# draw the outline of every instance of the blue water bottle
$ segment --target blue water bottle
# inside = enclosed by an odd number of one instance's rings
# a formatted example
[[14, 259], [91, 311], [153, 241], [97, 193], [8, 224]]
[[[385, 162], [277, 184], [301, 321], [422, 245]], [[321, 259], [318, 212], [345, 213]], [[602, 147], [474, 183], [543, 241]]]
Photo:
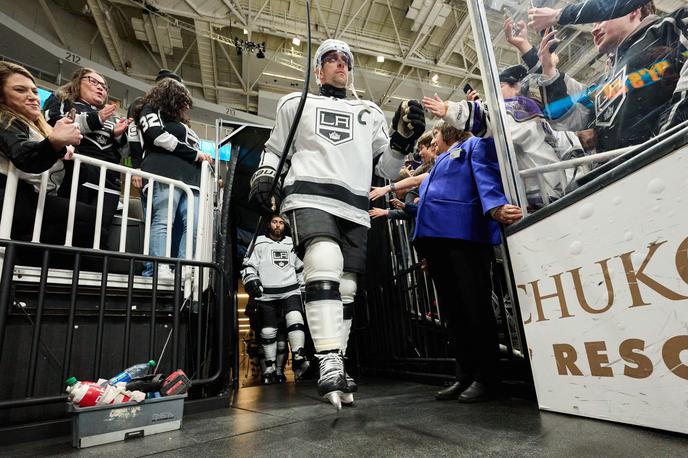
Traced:
[[152, 368], [156, 366], [156, 362], [153, 360], [151, 360], [146, 363], [137, 364], [126, 369], [106, 382], [111, 385], [115, 385], [121, 382], [127, 383], [133, 379], [147, 375]]

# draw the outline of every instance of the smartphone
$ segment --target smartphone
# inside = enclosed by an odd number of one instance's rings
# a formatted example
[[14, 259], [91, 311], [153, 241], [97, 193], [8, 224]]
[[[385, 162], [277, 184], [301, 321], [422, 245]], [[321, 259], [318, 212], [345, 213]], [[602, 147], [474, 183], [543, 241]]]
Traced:
[[[554, 44], [550, 45], [549, 50], [550, 53], [554, 53], [558, 46], [558, 42]], [[550, 29], [549, 29], [545, 29], [539, 33], [542, 38], [547, 33], [549, 33]], [[556, 32], [556, 29], [551, 29], [551, 30], [555, 32], [555, 33], [552, 38], [552, 40], [557, 39]]]
[[[466, 94], [467, 94], [471, 91], [473, 91], [473, 90], [472, 86], [468, 83], [467, 82], [463, 88], [463, 92]], [[476, 97], [476, 100], [480, 98], [478, 97]]]

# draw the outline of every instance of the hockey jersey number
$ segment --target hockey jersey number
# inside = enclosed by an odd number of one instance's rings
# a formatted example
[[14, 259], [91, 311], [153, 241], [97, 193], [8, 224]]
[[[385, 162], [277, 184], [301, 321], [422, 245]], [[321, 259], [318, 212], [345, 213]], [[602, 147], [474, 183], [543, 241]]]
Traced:
[[144, 132], [148, 130], [149, 128], [154, 127], [161, 127], [162, 125], [158, 116], [156, 113], [151, 113], [138, 119], [140, 123]]

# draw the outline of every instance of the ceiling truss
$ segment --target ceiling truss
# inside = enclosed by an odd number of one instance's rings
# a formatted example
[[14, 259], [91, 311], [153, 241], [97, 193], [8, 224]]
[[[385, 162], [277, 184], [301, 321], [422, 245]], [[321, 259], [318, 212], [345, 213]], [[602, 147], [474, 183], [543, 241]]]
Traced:
[[[127, 72], [123, 43], [115, 28], [104, 12], [113, 5], [132, 16], [148, 15], [154, 20], [187, 31], [184, 45], [173, 60], [161, 48], [141, 43], [158, 66], [183, 71], [186, 64], [199, 69], [200, 81], [195, 81], [207, 100], [241, 109], [257, 106], [256, 91], [263, 87], [291, 92], [303, 77], [305, 45], [304, 0], [147, 0], [83, 0], [88, 6], [115, 69]], [[452, 10], [444, 23], [435, 24], [436, 18], [427, 13], [416, 33], [410, 30], [412, 21], [405, 16], [412, 0], [313, 0], [311, 5], [312, 41], [314, 47], [324, 39], [336, 37], [347, 42], [356, 56], [355, 77], [365, 98], [370, 98], [389, 110], [393, 98], [407, 98], [410, 94], [437, 93], [453, 98], [466, 82], [481, 88], [481, 80], [465, 0], [449, 0], [430, 2], [428, 8], [437, 7], [436, 3], [450, 3]], [[559, 52], [568, 73], [581, 71], [599, 56], [583, 47], [590, 42], [583, 26], [567, 34]], [[502, 14], [490, 10], [490, 26], [500, 66], [518, 63], [519, 56], [505, 41], [501, 28]], [[266, 42], [267, 59], [260, 61], [246, 51], [238, 57], [233, 37], [258, 43]], [[55, 23], [52, 27], [64, 45], [66, 36]], [[301, 38], [301, 46], [291, 46], [292, 38]], [[156, 41], [160, 42], [158, 27], [153, 27]]]

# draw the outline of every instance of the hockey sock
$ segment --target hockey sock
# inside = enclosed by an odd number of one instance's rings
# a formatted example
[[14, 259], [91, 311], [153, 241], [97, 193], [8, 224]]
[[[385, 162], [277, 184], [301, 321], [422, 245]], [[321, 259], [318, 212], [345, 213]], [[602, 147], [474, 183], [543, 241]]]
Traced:
[[274, 362], [276, 360], [277, 348], [277, 342], [276, 337], [277, 333], [277, 329], [272, 327], [265, 327], [261, 329], [261, 339], [263, 347], [264, 352], [265, 360]]
[[300, 349], [304, 347], [305, 342], [304, 325], [303, 317], [301, 311], [289, 311], [285, 317], [289, 342], [292, 352], [296, 352]]

